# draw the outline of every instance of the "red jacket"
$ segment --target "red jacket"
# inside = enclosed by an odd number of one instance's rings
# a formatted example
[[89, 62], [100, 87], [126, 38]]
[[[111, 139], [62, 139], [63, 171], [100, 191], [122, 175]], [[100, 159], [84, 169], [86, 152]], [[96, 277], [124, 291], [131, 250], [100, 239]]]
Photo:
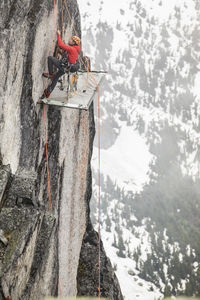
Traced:
[[80, 51], [80, 46], [76, 45], [74, 46], [70, 46], [63, 43], [59, 34], [57, 36], [58, 46], [64, 50], [66, 50], [68, 55], [68, 59], [69, 63], [74, 64], [75, 64], [78, 57], [78, 55]]

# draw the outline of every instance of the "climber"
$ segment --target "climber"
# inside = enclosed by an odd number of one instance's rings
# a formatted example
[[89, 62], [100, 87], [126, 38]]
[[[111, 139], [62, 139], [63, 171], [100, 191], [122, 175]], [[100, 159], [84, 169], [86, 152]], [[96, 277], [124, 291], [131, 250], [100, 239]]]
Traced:
[[[43, 73], [42, 75], [47, 78], [52, 80], [51, 84], [44, 91], [41, 97], [41, 99], [46, 98], [48, 98], [55, 87], [57, 83], [59, 78], [66, 72], [70, 72], [74, 73], [74, 72], [78, 71], [79, 67], [78, 57], [80, 50], [80, 45], [81, 41], [79, 37], [75, 36], [72, 36], [69, 41], [68, 45], [64, 44], [61, 39], [60, 32], [58, 29], [57, 34], [57, 38], [58, 46], [65, 51], [62, 52], [62, 57], [60, 60], [55, 58], [56, 57], [49, 56], [48, 59], [48, 69], [49, 73]], [[58, 69], [57, 73], [53, 74], [53, 65]]]

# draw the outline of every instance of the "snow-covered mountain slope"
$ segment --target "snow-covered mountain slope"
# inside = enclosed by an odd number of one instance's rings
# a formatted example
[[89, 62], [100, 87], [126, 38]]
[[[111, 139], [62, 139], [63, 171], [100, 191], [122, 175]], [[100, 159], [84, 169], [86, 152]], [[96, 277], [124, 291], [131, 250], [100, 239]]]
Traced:
[[[120, 126], [120, 132], [117, 138], [115, 143], [108, 150], [102, 149], [101, 152], [101, 171], [104, 176], [109, 176], [121, 189], [125, 188], [127, 190], [138, 192], [142, 189], [143, 185], [148, 181], [149, 176], [148, 172], [149, 168], [149, 163], [152, 161], [153, 157], [149, 152], [147, 145], [145, 143], [145, 139], [135, 130], [125, 124]], [[96, 172], [98, 171], [98, 150], [95, 146], [93, 156], [93, 167]]]
[[[121, 214], [125, 205], [120, 205], [116, 199], [112, 199], [107, 207], [106, 212], [101, 214], [101, 220], [102, 224], [101, 229], [101, 233], [105, 249], [107, 254], [110, 258], [121, 286], [122, 293], [125, 300], [136, 299], [147, 300], [162, 299], [162, 295], [157, 287], [152, 282], [147, 282], [143, 279], [139, 277], [138, 263], [132, 259], [132, 254], [137, 252], [139, 248], [141, 252], [141, 261], [145, 261], [148, 253], [151, 253], [151, 245], [148, 232], [145, 229], [144, 225], [132, 227], [132, 232], [127, 229], [127, 225]], [[114, 213], [118, 222], [112, 222]], [[136, 220], [133, 214], [130, 219], [132, 220]], [[95, 229], [98, 230], [98, 224]]]
[[[87, 54], [91, 56], [94, 68], [110, 70], [106, 83], [102, 89], [103, 93], [101, 101], [102, 105], [102, 117], [103, 147], [108, 147], [113, 140], [113, 136], [117, 136], [116, 132], [112, 133], [112, 127], [119, 129], [119, 124], [115, 121], [120, 118], [126, 120], [131, 125], [144, 131], [147, 137], [148, 141], [159, 142], [159, 133], [151, 131], [154, 125], [159, 129], [167, 124], [178, 127], [177, 129], [188, 135], [194, 148], [193, 155], [197, 150], [197, 143], [200, 137], [199, 133], [195, 130], [199, 123], [198, 114], [200, 110], [198, 93], [199, 89], [198, 80], [200, 73], [198, 68], [199, 58], [198, 11], [195, 7], [195, 2], [191, 0], [182, 2], [168, 1], [148, 1], [149, 5], [144, 1], [116, 1], [114, 6], [108, 1], [87, 2], [79, 1], [79, 5], [82, 13], [83, 41], [83, 46]], [[191, 159], [187, 157], [182, 163], [183, 167], [192, 169]], [[180, 136], [181, 151], [186, 150], [185, 137]], [[156, 15], [160, 16], [156, 20]]]
[[[121, 232], [116, 232], [116, 244], [125, 236], [125, 229], [132, 233], [131, 238], [137, 246], [134, 228], [144, 226], [149, 235], [149, 243], [151, 250], [145, 259], [141, 251], [132, 250], [130, 256], [127, 248], [123, 255], [130, 258], [119, 258], [127, 265], [138, 260], [138, 273], [143, 279], [153, 282], [165, 296], [184, 294], [189, 296], [200, 293], [198, 285], [200, 278], [200, 258], [198, 236], [200, 225], [198, 219], [200, 204], [199, 176], [200, 172], [200, 89], [199, 85], [200, 73], [200, 4], [194, 0], [176, 1], [153, 0], [115, 1], [84, 1], [78, 0], [82, 17], [83, 47], [87, 55], [91, 57], [93, 69], [101, 69], [110, 71], [101, 90], [101, 192], [103, 217], [111, 208], [113, 200], [117, 201], [116, 206], [123, 204], [118, 213], [112, 213], [106, 223], [111, 223], [111, 228], [122, 220], [120, 224]], [[97, 164], [97, 150], [95, 147], [93, 158], [94, 182], [93, 201], [91, 207], [93, 222], [97, 221], [95, 216], [98, 196]], [[113, 229], [111, 238], [107, 227], [102, 235], [108, 252], [116, 254], [116, 249], [112, 247]], [[125, 295], [126, 299], [136, 299], [137, 292], [133, 284], [131, 288], [132, 297]], [[125, 267], [118, 274], [119, 280], [122, 273], [127, 271]], [[147, 287], [146, 298], [151, 297]], [[116, 256], [111, 253], [111, 261]], [[135, 221], [131, 219], [132, 215], [136, 217]], [[139, 297], [145, 297], [142, 291]], [[192, 251], [187, 252], [188, 246]], [[139, 245], [142, 249], [142, 240]], [[149, 220], [144, 225], [144, 220]]]

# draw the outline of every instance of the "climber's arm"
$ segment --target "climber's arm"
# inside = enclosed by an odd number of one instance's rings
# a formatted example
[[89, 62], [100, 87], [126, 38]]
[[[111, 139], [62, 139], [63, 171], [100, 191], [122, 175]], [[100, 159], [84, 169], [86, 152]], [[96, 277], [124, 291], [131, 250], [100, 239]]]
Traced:
[[70, 52], [72, 47], [67, 45], [62, 42], [60, 34], [58, 32], [57, 36], [58, 46], [64, 50], [68, 52]]

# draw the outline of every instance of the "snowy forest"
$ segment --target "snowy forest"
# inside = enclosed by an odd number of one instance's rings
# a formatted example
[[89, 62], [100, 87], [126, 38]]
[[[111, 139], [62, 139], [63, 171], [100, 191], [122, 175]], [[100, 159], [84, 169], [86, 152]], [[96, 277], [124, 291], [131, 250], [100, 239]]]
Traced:
[[[131, 299], [131, 293], [143, 299], [163, 299], [163, 297], [183, 295], [190, 296], [200, 296], [200, 145], [200, 95], [199, 83], [200, 77], [200, 5], [198, 1], [178, 1], [171, 4], [164, 1], [151, 1], [147, 4], [143, 1], [135, 0], [117, 4], [112, 17], [108, 18], [106, 13], [109, 5], [102, 1], [95, 10], [99, 12], [99, 18], [94, 19], [93, 4], [90, 0], [82, 13], [83, 33], [86, 51], [94, 58], [93, 67], [99, 69], [106, 69], [109, 73], [103, 87], [101, 104], [102, 130], [101, 212], [102, 236], [107, 251], [111, 253], [110, 257], [120, 281], [120, 274], [126, 267], [127, 280], [121, 279], [122, 291], [126, 299]], [[93, 171], [93, 200], [91, 207], [93, 224], [98, 222], [97, 206], [98, 196], [98, 173], [96, 159], [97, 155], [94, 148]], [[146, 154], [141, 149], [139, 138], [143, 140], [148, 150]], [[126, 280], [132, 287], [130, 294], [126, 296]], [[127, 162], [132, 170], [133, 178], [127, 173]], [[135, 287], [141, 285], [141, 294]], [[135, 134], [129, 135], [129, 128]], [[146, 160], [147, 169], [142, 165]], [[113, 166], [110, 170], [106, 165]]]

